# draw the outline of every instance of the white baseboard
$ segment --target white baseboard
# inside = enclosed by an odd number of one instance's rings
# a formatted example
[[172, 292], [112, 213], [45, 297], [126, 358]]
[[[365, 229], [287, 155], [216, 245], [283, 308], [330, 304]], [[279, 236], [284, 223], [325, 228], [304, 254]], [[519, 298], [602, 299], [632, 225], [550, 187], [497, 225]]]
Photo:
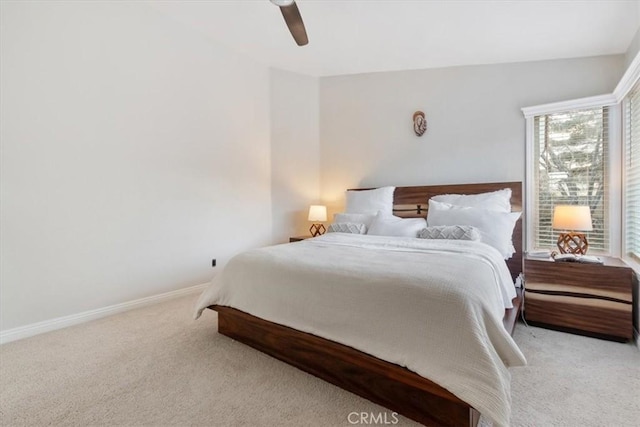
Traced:
[[10, 342], [75, 325], [126, 311], [194, 293], [201, 292], [209, 283], [202, 284], [164, 293], [143, 298], [71, 315], [56, 318], [19, 327], [0, 332], [0, 345]]

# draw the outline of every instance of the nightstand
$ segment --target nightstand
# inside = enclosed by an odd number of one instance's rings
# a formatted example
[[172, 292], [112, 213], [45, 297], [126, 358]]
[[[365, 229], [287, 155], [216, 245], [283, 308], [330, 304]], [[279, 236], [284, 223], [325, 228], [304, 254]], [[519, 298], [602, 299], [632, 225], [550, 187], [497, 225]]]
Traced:
[[605, 264], [593, 264], [562, 262], [525, 256], [525, 298], [524, 302], [525, 318], [529, 323], [575, 333], [622, 341], [630, 340], [633, 336], [633, 322], [632, 318], [633, 304], [632, 290], [634, 273], [632, 269], [618, 259], [609, 257], [599, 256]]
[[302, 236], [290, 237], [289, 240], [290, 244], [292, 242], [296, 242], [311, 238], [313, 237], [309, 235], [306, 236]]

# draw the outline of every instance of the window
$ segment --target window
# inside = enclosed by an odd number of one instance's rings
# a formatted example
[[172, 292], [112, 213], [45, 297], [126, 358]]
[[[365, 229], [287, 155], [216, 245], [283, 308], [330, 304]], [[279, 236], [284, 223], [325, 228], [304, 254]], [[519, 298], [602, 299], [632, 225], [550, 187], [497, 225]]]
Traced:
[[571, 111], [557, 112], [551, 114], [537, 115], [533, 117], [533, 149], [530, 167], [533, 173], [532, 194], [533, 209], [532, 248], [555, 248], [559, 232], [551, 227], [554, 206], [562, 204], [575, 205], [586, 205], [590, 207], [594, 231], [588, 232], [589, 249], [601, 252], [609, 252], [608, 191], [608, 115], [609, 111], [607, 107], [598, 107]]
[[625, 146], [624, 150], [625, 156], [625, 193], [624, 202], [625, 222], [624, 251], [627, 256], [640, 260], [640, 84], [636, 83], [634, 87], [625, 98]]

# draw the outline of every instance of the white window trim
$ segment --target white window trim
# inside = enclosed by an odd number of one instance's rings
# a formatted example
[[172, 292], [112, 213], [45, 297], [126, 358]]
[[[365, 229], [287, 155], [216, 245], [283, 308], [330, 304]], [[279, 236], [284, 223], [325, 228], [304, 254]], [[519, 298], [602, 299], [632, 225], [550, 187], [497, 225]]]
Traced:
[[522, 108], [522, 112], [527, 120], [532, 119], [536, 116], [551, 114], [574, 110], [578, 110], [616, 105], [618, 102], [613, 94], [605, 94], [607, 95], [602, 95], [571, 100], [552, 103], [529, 107]]
[[620, 258], [622, 253], [623, 243], [622, 225], [623, 221], [623, 188], [624, 164], [622, 130], [622, 117], [621, 102], [609, 107], [609, 167], [608, 171], [609, 203], [609, 255]]

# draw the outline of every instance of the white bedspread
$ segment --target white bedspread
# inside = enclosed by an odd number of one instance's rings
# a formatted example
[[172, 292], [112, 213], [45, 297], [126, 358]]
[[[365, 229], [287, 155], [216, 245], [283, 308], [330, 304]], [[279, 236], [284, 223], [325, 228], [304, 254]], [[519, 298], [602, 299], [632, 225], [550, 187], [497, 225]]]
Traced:
[[449, 390], [499, 426], [508, 426], [510, 415], [510, 374], [507, 367], [526, 365], [526, 360], [501, 322], [506, 308], [515, 294], [514, 286], [504, 260], [495, 249], [478, 242], [385, 237], [330, 233], [320, 237], [299, 242], [251, 250], [233, 258], [202, 295], [197, 306], [197, 316], [208, 306], [215, 304], [232, 307], [270, 321], [347, 345], [379, 358], [405, 367]]

